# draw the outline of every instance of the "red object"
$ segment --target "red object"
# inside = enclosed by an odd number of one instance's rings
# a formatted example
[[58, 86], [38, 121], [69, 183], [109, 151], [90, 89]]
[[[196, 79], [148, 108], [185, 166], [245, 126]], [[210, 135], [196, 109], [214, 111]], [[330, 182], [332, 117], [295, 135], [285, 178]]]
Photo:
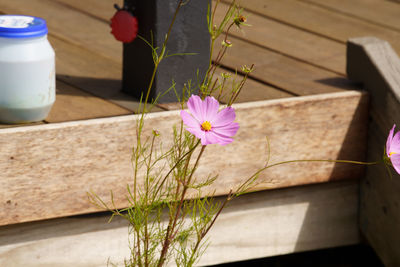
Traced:
[[111, 20], [111, 24], [110, 25], [112, 29], [111, 32], [117, 40], [126, 43], [132, 42], [137, 36], [138, 28], [138, 21], [136, 17], [135, 17], [129, 12], [125, 10], [118, 10], [114, 15]]

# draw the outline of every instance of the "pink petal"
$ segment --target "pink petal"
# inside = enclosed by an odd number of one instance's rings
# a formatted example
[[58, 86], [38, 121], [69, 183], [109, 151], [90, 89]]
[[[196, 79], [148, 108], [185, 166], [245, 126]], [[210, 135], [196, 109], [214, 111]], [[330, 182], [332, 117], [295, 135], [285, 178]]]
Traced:
[[208, 121], [212, 121], [217, 115], [219, 107], [219, 103], [218, 102], [215, 98], [211, 96], [207, 96], [203, 102], [203, 109], [205, 112], [205, 116], [203, 119]]
[[202, 145], [215, 144], [219, 143], [220, 141], [217, 136], [216, 136], [211, 132], [205, 132], [205, 140], [204, 144], [202, 139]]
[[187, 103], [188, 108], [191, 113], [199, 122], [203, 122], [206, 114], [203, 108], [203, 102], [200, 97], [196, 95], [192, 95], [189, 99]]
[[390, 148], [392, 141], [395, 127], [397, 126], [394, 124], [392, 129], [390, 130], [389, 135], [387, 139], [386, 146], [386, 151], [388, 157], [390, 153]]
[[225, 136], [227, 137], [231, 137], [235, 135], [239, 128], [239, 124], [234, 122], [233, 122], [229, 124], [224, 126], [213, 127], [212, 130], [214, 132], [218, 134], [219, 135]]
[[201, 124], [192, 116], [188, 113], [186, 111], [182, 110], [180, 113], [182, 119], [185, 125], [192, 128], [200, 128]]
[[229, 137], [221, 135], [215, 132], [209, 132], [209, 134], [213, 136], [216, 140], [219, 140], [215, 143], [217, 143], [221, 145], [225, 145], [233, 142], [233, 139]]
[[400, 154], [400, 132], [397, 132], [394, 136], [392, 140], [391, 139], [390, 147], [389, 149], [390, 153], [394, 152], [398, 154]]
[[390, 159], [394, 168], [399, 175], [400, 173], [400, 154], [395, 154], [391, 156]]
[[234, 121], [236, 116], [234, 108], [230, 107], [226, 107], [220, 111], [212, 121], [211, 124], [214, 126], [222, 126], [227, 125]]
[[200, 139], [204, 138], [204, 131], [202, 131], [199, 127], [196, 127], [192, 128], [187, 128], [185, 129], [191, 133], [196, 136], [196, 138]]

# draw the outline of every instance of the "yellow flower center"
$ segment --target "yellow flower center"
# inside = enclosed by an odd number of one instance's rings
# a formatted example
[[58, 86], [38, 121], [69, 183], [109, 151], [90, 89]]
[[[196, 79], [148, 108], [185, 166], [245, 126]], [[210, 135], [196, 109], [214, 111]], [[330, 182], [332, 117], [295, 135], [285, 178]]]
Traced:
[[204, 121], [201, 125], [201, 129], [208, 132], [209, 131], [210, 131], [212, 127], [210, 122], [208, 121]]
[[395, 152], [390, 152], [389, 157], [393, 155], [394, 154], [398, 154]]

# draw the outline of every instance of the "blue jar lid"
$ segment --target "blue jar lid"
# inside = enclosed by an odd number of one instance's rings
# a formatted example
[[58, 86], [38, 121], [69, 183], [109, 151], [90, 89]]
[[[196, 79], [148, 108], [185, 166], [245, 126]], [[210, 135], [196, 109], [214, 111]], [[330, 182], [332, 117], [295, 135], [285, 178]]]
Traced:
[[9, 38], [26, 38], [37, 37], [45, 35], [48, 33], [46, 22], [44, 19], [37, 17], [21, 15], [0, 15], [0, 37]]

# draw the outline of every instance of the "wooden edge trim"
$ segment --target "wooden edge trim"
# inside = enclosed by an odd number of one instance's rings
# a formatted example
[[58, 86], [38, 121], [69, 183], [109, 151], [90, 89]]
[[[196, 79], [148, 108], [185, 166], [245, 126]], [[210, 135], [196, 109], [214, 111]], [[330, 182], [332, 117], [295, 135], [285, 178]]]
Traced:
[[[110, 189], [114, 195], [114, 202], [117, 208], [127, 207], [126, 186], [132, 184], [133, 167], [131, 161], [132, 147], [135, 143], [136, 122], [138, 115], [128, 115], [119, 117], [43, 125], [0, 130], [0, 225], [53, 218], [100, 211], [87, 200], [87, 192], [94, 192], [110, 204]], [[286, 160], [301, 159], [342, 159], [363, 160], [365, 152], [367, 109], [368, 98], [365, 93], [353, 91], [312, 96], [245, 103], [236, 105], [236, 114], [240, 127], [233, 143], [225, 146], [214, 145], [208, 146], [194, 177], [199, 183], [211, 175], [220, 174], [213, 185], [202, 190], [204, 195], [226, 195], [231, 188], [235, 189], [252, 174], [265, 165], [267, 144], [266, 135], [270, 141], [272, 154], [270, 164]], [[253, 190], [257, 191], [360, 177], [363, 172], [363, 167], [358, 165], [313, 162], [286, 165], [272, 168], [259, 174], [259, 179]], [[160, 131], [160, 140], [165, 148], [172, 144], [172, 126], [180, 124], [179, 110], [147, 114], [148, 120], [143, 132], [143, 138], [152, 136], [153, 128]], [[139, 185], [143, 182], [144, 170], [139, 170]]]
[[[0, 129], [0, 134], [9, 134], [14, 133], [35, 131], [57, 129], [71, 127], [112, 123], [135, 121], [140, 118], [141, 114], [135, 114], [131, 115], [124, 115], [105, 118], [100, 118], [65, 122], [46, 124], [24, 126]], [[346, 97], [352, 97], [366, 95], [366, 92], [360, 91], [345, 91], [343, 92], [338, 92], [314, 95], [300, 96], [285, 98], [268, 100], [256, 101], [234, 104], [233, 107], [237, 110], [241, 110], [257, 108], [261, 108], [271, 106], [278, 104], [284, 105], [288, 104], [293, 105], [307, 101], [317, 101], [329, 99], [334, 99]], [[146, 114], [146, 119], [159, 118], [164, 118], [179, 114], [181, 110], [172, 110], [170, 111], [164, 111], [154, 112]]]

